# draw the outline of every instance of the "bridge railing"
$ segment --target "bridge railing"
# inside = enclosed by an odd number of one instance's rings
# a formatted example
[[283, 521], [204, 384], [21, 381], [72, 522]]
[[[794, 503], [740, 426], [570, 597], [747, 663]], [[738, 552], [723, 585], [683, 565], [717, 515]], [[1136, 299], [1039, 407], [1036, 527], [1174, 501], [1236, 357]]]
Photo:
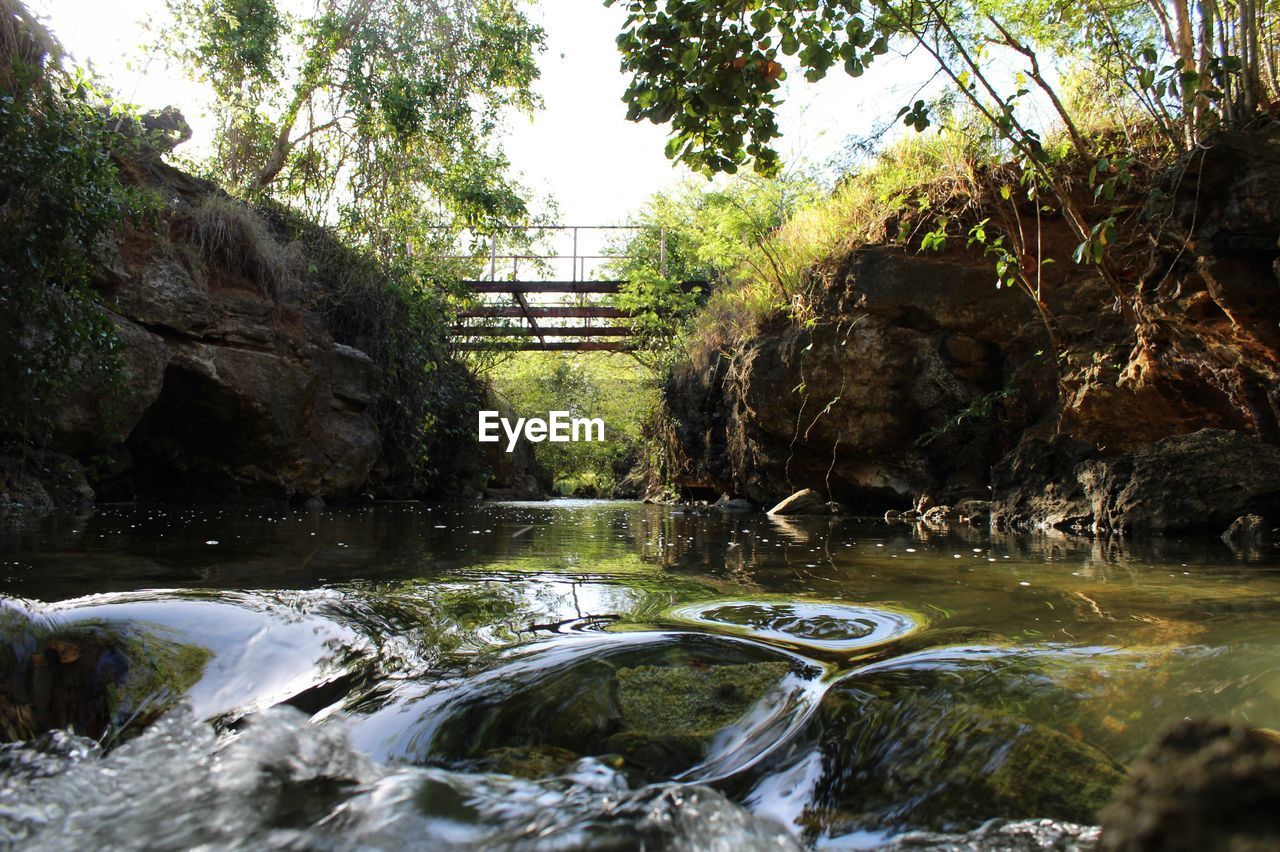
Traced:
[[[613, 305], [601, 304], [593, 296], [621, 292], [625, 281], [596, 277], [607, 263], [636, 259], [638, 255], [608, 250], [601, 237], [607, 233], [652, 231], [657, 234], [659, 273], [667, 276], [667, 229], [651, 226], [539, 225], [502, 228], [488, 234], [488, 249], [482, 253], [441, 255], [442, 260], [485, 261], [485, 267], [477, 279], [462, 282], [475, 301], [458, 314], [460, 323], [453, 328], [454, 343], [461, 349], [478, 351], [534, 349], [557, 351], [624, 351], [633, 328], [625, 324], [594, 324], [595, 320], [624, 320], [632, 314]], [[554, 235], [569, 243], [563, 251], [538, 250], [547, 235]], [[502, 251], [502, 234], [519, 234], [521, 238], [507, 240], [508, 245], [518, 245], [520, 250]], [[568, 277], [559, 274], [556, 265], [569, 264]], [[547, 338], [574, 338], [568, 343]], [[524, 321], [515, 326], [501, 320]], [[503, 295], [511, 296], [511, 303], [499, 298]], [[687, 282], [686, 288], [703, 282]]]
[[[489, 245], [488, 252], [482, 253], [440, 255], [441, 259], [458, 260], [486, 260], [486, 273], [482, 279], [493, 282], [503, 280], [498, 277], [499, 272], [511, 271], [510, 280], [521, 280], [520, 265], [522, 261], [545, 264], [557, 262], [569, 264], [568, 282], [592, 281], [592, 275], [604, 262], [636, 259], [637, 255], [622, 252], [592, 251], [590, 245], [600, 246], [600, 239], [592, 241], [589, 237], [612, 233], [657, 231], [659, 242], [659, 274], [667, 275], [667, 231], [666, 227], [646, 226], [592, 225], [538, 225], [533, 226], [505, 226], [496, 228], [487, 234]], [[502, 235], [514, 233], [542, 237], [549, 234], [563, 234], [571, 243], [567, 251], [539, 253], [529, 251], [509, 252], [501, 250]], [[530, 245], [536, 244], [537, 239], [519, 242]]]

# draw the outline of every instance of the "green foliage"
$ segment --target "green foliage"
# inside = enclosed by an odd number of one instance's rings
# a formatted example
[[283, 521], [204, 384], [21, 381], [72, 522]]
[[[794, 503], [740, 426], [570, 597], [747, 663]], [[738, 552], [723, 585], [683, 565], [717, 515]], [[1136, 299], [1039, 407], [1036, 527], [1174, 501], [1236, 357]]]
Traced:
[[650, 269], [637, 269], [626, 281], [621, 291], [614, 299], [615, 306], [633, 313], [627, 321], [634, 333], [631, 342], [635, 347], [634, 354], [653, 367], [652, 357], [672, 350], [692, 313], [703, 299], [703, 288], [685, 289], [680, 281], [664, 277]]
[[106, 385], [114, 370], [116, 341], [114, 327], [89, 287], [93, 254], [131, 212], [142, 212], [147, 206], [140, 194], [121, 186], [111, 147], [124, 143], [109, 131], [110, 116], [90, 102], [96, 91], [86, 78], [43, 68], [41, 81], [31, 68], [24, 82], [8, 90], [0, 90], [0, 282], [0, 396], [8, 402], [0, 408], [0, 434], [32, 441], [41, 439], [57, 406], [69, 389], [84, 381]]
[[[787, 75], [781, 60], [794, 56], [810, 82], [822, 78], [837, 62], [856, 77], [874, 57], [887, 52], [891, 19], [880, 14], [889, 4], [878, 1], [861, 10], [857, 3], [775, 2], [721, 2], [717, 0], [675, 0], [662, 4], [646, 0], [630, 0], [622, 4], [629, 14], [617, 42], [623, 57], [623, 68], [634, 75], [625, 96], [630, 120], [645, 119], [673, 127], [666, 154], [702, 171], [734, 173], [749, 160], [762, 175], [777, 174], [780, 158], [770, 143], [781, 135], [776, 120], [777, 92]], [[618, 0], [604, 0], [611, 7]]]
[[[655, 194], [630, 221], [643, 227], [618, 252], [629, 257], [611, 267], [611, 274], [631, 283], [617, 301], [620, 306], [640, 312], [641, 356], [649, 366], [661, 370], [663, 363], [678, 354], [687, 336], [691, 309], [711, 302], [709, 309], [726, 317], [751, 318], [786, 309], [800, 289], [802, 276], [811, 258], [797, 258], [775, 240], [778, 232], [791, 217], [823, 197], [819, 184], [808, 176], [788, 173], [769, 179], [743, 174], [714, 183], [690, 182], [672, 191]], [[709, 293], [677, 293], [673, 282], [707, 280]], [[661, 233], [666, 233], [665, 276], [658, 241]]]
[[573, 354], [529, 352], [494, 367], [489, 377], [495, 391], [510, 404], [516, 416], [545, 418], [550, 410], [567, 411], [574, 417], [603, 418], [606, 424], [606, 442], [537, 443], [534, 450], [540, 466], [552, 477], [558, 491], [596, 496], [608, 496], [637, 460], [641, 451], [643, 426], [657, 404], [658, 390], [652, 373], [628, 357], [603, 353]]
[[449, 353], [445, 344], [453, 316], [446, 302], [453, 280], [440, 277], [434, 264], [402, 256], [382, 260], [366, 250], [351, 246], [297, 215], [277, 209], [295, 238], [295, 254], [305, 259], [305, 278], [312, 285], [294, 295], [301, 305], [318, 312], [336, 341], [367, 353], [380, 370], [381, 389], [371, 412], [378, 426], [393, 479], [410, 493], [432, 492], [448, 487], [467, 459], [457, 448], [474, 441], [474, 416], [483, 392], [479, 384]]
[[374, 0], [353, 4], [322, 0], [307, 15], [290, 15], [280, 0], [168, 0], [172, 18], [161, 39], [169, 54], [213, 87], [218, 128], [213, 170], [232, 189], [247, 195], [260, 194], [298, 206], [314, 218], [340, 226], [350, 239], [383, 254], [426, 239], [425, 225], [451, 218], [470, 228], [519, 219], [526, 213], [521, 191], [505, 176], [507, 162], [493, 141], [496, 125], [509, 109], [531, 109], [536, 101], [530, 90], [543, 37], [514, 0], [453, 0], [435, 5], [406, 0]]

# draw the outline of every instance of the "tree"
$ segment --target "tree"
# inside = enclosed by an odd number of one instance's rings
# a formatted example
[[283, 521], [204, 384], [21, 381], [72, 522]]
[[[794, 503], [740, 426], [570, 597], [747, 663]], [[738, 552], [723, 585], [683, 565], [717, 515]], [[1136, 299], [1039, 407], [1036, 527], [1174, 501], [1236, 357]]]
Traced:
[[[805, 175], [787, 173], [771, 179], [745, 174], [709, 186], [692, 180], [673, 190], [654, 194], [630, 221], [639, 227], [616, 252], [622, 259], [609, 265], [610, 276], [626, 282], [614, 304], [635, 314], [628, 323], [636, 330], [637, 359], [656, 369], [681, 335], [693, 311], [707, 301], [710, 290], [734, 278], [748, 279], [763, 286], [775, 304], [786, 305], [798, 292], [800, 271], [770, 240], [774, 233], [801, 205], [815, 200], [821, 192], [816, 181]], [[706, 286], [689, 292], [679, 285], [691, 281], [705, 281]]]
[[168, 0], [173, 19], [162, 38], [169, 52], [213, 87], [218, 130], [212, 166], [219, 177], [247, 196], [262, 195], [300, 204], [317, 218], [334, 220], [349, 232], [396, 248], [433, 211], [472, 228], [523, 217], [525, 206], [520, 191], [505, 175], [507, 163], [492, 137], [504, 110], [533, 108], [537, 102], [530, 88], [538, 73], [535, 62], [544, 34], [528, 20], [515, 0], [317, 0], [311, 13], [296, 18], [283, 11], [278, 0]]
[[[618, 39], [624, 66], [633, 76], [625, 95], [631, 119], [671, 125], [667, 155], [705, 172], [733, 172], [749, 162], [761, 173], [774, 174], [780, 162], [771, 142], [779, 136], [775, 112], [785, 71], [782, 58], [792, 56], [809, 81], [818, 80], [837, 64], [856, 77], [896, 40], [929, 54], [957, 92], [984, 119], [1043, 191], [1053, 199], [1081, 242], [1077, 257], [1095, 263], [1122, 303], [1124, 292], [1105, 260], [1112, 217], [1092, 222], [1048, 161], [1039, 130], [1023, 118], [1018, 106], [1036, 87], [1052, 105], [1081, 160], [1094, 163], [1095, 191], [1105, 192], [1112, 160], [1098, 159], [1054, 88], [1040, 53], [1074, 48], [1094, 68], [1103, 61], [1167, 127], [1182, 128], [1170, 141], [1182, 147], [1196, 144], [1204, 129], [1253, 117], [1265, 72], [1271, 76], [1280, 58], [1274, 0], [1239, 0], [1229, 9], [1213, 0], [1201, 1], [1200, 36], [1195, 34], [1189, 0], [1156, 0], [1125, 6], [1106, 0], [1032, 2], [1032, 10], [1010, 0], [829, 0], [667, 0], [626, 0], [627, 22]], [[995, 47], [1021, 59], [1023, 67], [1011, 88], [998, 84], [991, 56]], [[930, 106], [923, 98], [899, 111], [904, 123], [921, 131], [930, 124]], [[1164, 33], [1164, 45], [1145, 42], [1152, 32]], [[1077, 38], [1054, 35], [1060, 30], [1082, 33]]]

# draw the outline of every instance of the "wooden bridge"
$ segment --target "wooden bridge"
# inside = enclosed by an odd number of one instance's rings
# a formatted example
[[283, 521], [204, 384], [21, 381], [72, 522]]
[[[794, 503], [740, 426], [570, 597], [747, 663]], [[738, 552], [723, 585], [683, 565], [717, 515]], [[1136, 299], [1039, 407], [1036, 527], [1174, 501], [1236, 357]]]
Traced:
[[[473, 299], [471, 306], [458, 313], [459, 322], [451, 331], [456, 348], [466, 351], [538, 350], [543, 351], [627, 351], [634, 329], [625, 321], [633, 315], [608, 303], [607, 296], [620, 292], [626, 281], [596, 278], [610, 262], [630, 260], [635, 256], [607, 251], [601, 240], [611, 232], [654, 230], [658, 236], [660, 273], [666, 276], [666, 229], [637, 226], [585, 226], [551, 225], [509, 228], [490, 235], [486, 276], [462, 282]], [[561, 251], [529, 249], [503, 253], [504, 242], [531, 245], [557, 239], [571, 244]], [[475, 255], [448, 255], [449, 260], [476, 260]], [[682, 282], [686, 290], [705, 285], [704, 281]]]

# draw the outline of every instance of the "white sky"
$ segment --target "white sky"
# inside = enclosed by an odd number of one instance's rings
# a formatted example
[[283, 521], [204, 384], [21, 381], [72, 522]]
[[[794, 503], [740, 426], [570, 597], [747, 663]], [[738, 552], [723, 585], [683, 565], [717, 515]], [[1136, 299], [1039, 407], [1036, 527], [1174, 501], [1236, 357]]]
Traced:
[[[604, 9], [601, 0], [543, 0], [533, 13], [548, 32], [548, 48], [540, 61], [541, 79], [536, 86], [546, 105], [531, 119], [515, 116], [505, 148], [517, 171], [539, 195], [553, 194], [567, 224], [611, 224], [622, 220], [651, 194], [689, 174], [674, 167], [664, 158], [665, 128], [627, 122], [621, 97], [626, 87], [614, 41], [625, 15], [619, 8]], [[150, 39], [143, 22], [164, 16], [164, 0], [28, 0], [28, 5], [44, 19], [77, 62], [91, 65], [125, 99], [146, 108], [177, 104], [197, 134], [185, 151], [190, 156], [209, 134], [210, 123], [203, 113], [206, 91], [143, 47]], [[882, 62], [870, 73], [856, 81], [837, 71], [816, 86], [805, 83], [797, 73], [787, 85], [788, 101], [781, 110], [782, 150], [789, 160], [799, 155], [820, 164], [839, 151], [849, 134], [863, 134], [907, 101], [926, 76], [920, 62]]]

